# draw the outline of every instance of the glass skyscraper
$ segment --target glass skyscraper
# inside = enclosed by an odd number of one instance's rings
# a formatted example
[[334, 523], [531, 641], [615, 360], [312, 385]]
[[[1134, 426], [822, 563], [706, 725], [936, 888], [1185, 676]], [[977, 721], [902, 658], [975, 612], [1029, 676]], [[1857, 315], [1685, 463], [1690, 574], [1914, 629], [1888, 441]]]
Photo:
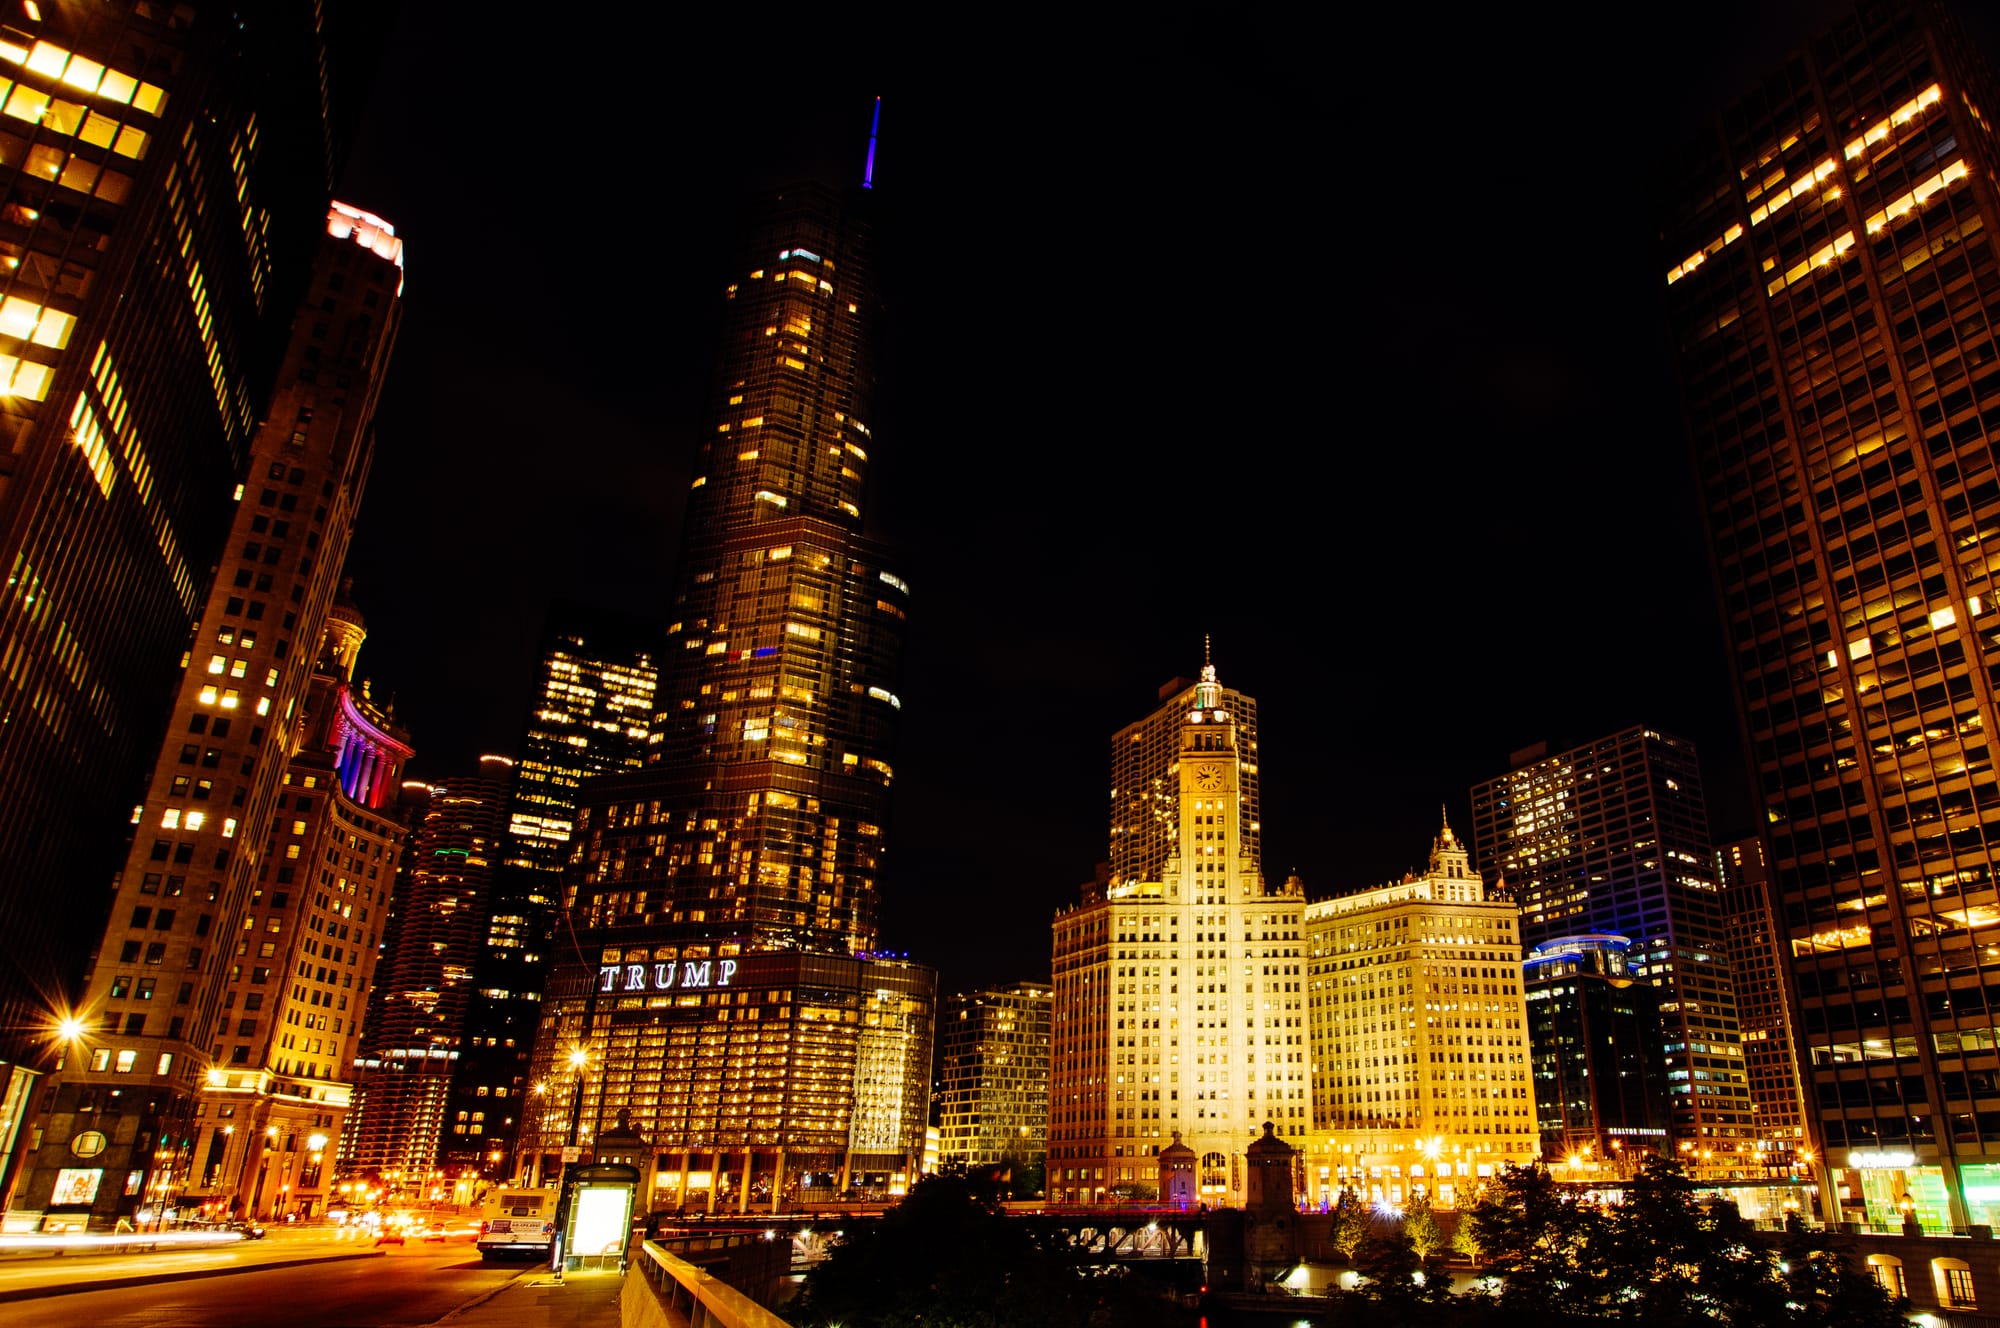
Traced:
[[2000, 302], [1992, 232], [2000, 211], [1991, 183], [2000, 162], [1992, 128], [2000, 93], [1940, 5], [1873, 0], [1792, 53], [1690, 145], [1671, 180], [1660, 272], [1745, 733], [1771, 851], [1772, 891], [1792, 978], [1807, 1106], [1842, 1205], [1891, 1222], [1905, 1193], [1926, 1225], [1993, 1224], [2000, 1215], [2000, 1079], [1993, 1068], [2000, 1012], [1980, 981], [2000, 948], [2000, 792], [1990, 747], [2000, 719], [1993, 671], [2000, 658], [1992, 541], [2000, 534], [2000, 347], [1989, 310]]
[[1630, 939], [1625, 963], [1632, 974], [1661, 987], [1667, 1073], [1673, 1112], [1672, 1149], [1699, 1174], [1729, 1174], [1759, 1163], [1721, 905], [1696, 753], [1691, 743], [1653, 730], [1635, 727], [1551, 756], [1540, 746], [1518, 753], [1512, 771], [1472, 787], [1476, 857], [1488, 887], [1510, 894], [1520, 905], [1521, 940], [1528, 948], [1587, 932]]
[[[908, 1183], [921, 1159], [930, 1072], [935, 975], [924, 966], [873, 958], [899, 699], [894, 690], [910, 591], [885, 549], [865, 536], [878, 307], [868, 193], [805, 183], [766, 193], [751, 203], [722, 303], [720, 343], [660, 665], [654, 748], [644, 769], [584, 782], [565, 887], [568, 918], [535, 1049], [532, 1086], [551, 1107], [526, 1118], [522, 1168], [547, 1174], [567, 1140], [561, 1094], [581, 1090], [584, 1144], [622, 1109], [660, 1154], [658, 1204], [760, 1207], [805, 1193], [893, 1192]], [[601, 1058], [580, 1078], [562, 1067], [572, 1046]]]

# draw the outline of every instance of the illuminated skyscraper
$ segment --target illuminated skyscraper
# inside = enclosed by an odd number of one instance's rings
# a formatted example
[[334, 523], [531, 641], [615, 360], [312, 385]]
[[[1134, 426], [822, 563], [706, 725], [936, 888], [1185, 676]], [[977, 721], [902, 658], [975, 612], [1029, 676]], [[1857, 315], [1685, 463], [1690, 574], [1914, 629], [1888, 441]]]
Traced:
[[658, 648], [656, 629], [603, 611], [565, 604], [554, 607], [546, 624], [510, 803], [508, 844], [488, 890], [484, 940], [464, 1021], [440, 1163], [453, 1176], [470, 1169], [495, 1180], [509, 1175], [547, 976], [562, 867], [568, 856], [579, 788], [585, 779], [642, 767], [651, 745]]
[[[1170, 724], [1175, 735], [1171, 758], [1156, 763], [1173, 791], [1170, 800], [1145, 776], [1145, 836], [1166, 835], [1172, 849], [1153, 876], [1112, 875], [1084, 887], [1081, 901], [1054, 919], [1048, 1195], [1055, 1202], [1094, 1203], [1151, 1192], [1158, 1172], [1157, 1155], [1178, 1134], [1197, 1157], [1200, 1201], [1241, 1206], [1245, 1192], [1244, 1149], [1266, 1120], [1300, 1147], [1311, 1124], [1302, 932], [1303, 888], [1296, 878], [1269, 888], [1262, 875], [1245, 801], [1256, 756], [1211, 665], [1191, 690], [1163, 688], [1164, 706], [1113, 740], [1113, 778], [1122, 779], [1128, 734], [1155, 735]], [[1114, 856], [1129, 822], [1127, 809], [1114, 793], [1111, 828]]]
[[1328, 1202], [1342, 1189], [1355, 1188], [1368, 1200], [1400, 1204], [1419, 1191], [1441, 1205], [1453, 1205], [1506, 1166], [1529, 1163], [1539, 1156], [1516, 906], [1511, 900], [1489, 896], [1450, 826], [1442, 824], [1424, 871], [1387, 885], [1316, 902], [1305, 909], [1313, 1130], [1306, 1160], [1309, 1197]]
[[[865, 199], [805, 184], [770, 194], [754, 204], [724, 301], [722, 336], [710, 407], [711, 430], [700, 445], [661, 669], [653, 760], [642, 773], [607, 778], [586, 791], [579, 823], [584, 881], [619, 915], [681, 925], [686, 933], [847, 953], [872, 947], [898, 699], [893, 691], [909, 591], [881, 548], [862, 536], [878, 311]], [[646, 813], [608, 821], [601, 809], [636, 800]]]
[[[188, 649], [149, 787], [125, 827], [104, 827], [125, 840], [127, 853], [80, 1014], [87, 1027], [53, 1086], [39, 1095], [40, 1145], [13, 1197], [13, 1207], [47, 1212], [50, 1223], [106, 1223], [177, 1201], [193, 1164], [193, 1112], [212, 1075], [282, 1076], [292, 1092], [329, 1102], [343, 1039], [320, 1036], [317, 1051], [239, 1039], [223, 994], [245, 982], [281, 1008], [290, 990], [321, 1012], [352, 996], [365, 934], [378, 926], [391, 881], [346, 869], [353, 850], [309, 845], [304, 835], [270, 837], [290, 760], [314, 731], [309, 687], [373, 450], [373, 415], [400, 318], [402, 245], [386, 222], [336, 203], [326, 216], [313, 276], [262, 424], [253, 435], [230, 536]], [[344, 708], [332, 731], [343, 795], [364, 818], [393, 805], [405, 744], [362, 710]], [[123, 417], [111, 392], [100, 415], [92, 397], [77, 407], [79, 438], [111, 437]], [[287, 1065], [251, 1062], [251, 1048], [263, 1046]], [[308, 819], [307, 830], [339, 837], [350, 830]], [[341, 863], [303, 859], [304, 850], [338, 852]], [[296, 886], [285, 909], [271, 901], [282, 884]], [[87, 1167], [72, 1141], [93, 1134]], [[368, 924], [349, 919], [348, 908], [368, 910]], [[349, 932], [345, 941], [326, 937], [327, 925]], [[272, 935], [283, 939], [267, 957], [261, 947]], [[376, 842], [395, 842], [401, 831], [390, 827]]]
[[509, 824], [510, 858], [558, 871], [566, 864], [581, 781], [643, 766], [652, 743], [659, 649], [656, 628], [596, 609], [561, 603], [552, 609], [540, 647], [534, 697], [517, 759]]
[[1776, 921], [1792, 967], [1805, 1087], [1835, 1189], [1872, 1219], [1898, 1220], [1894, 1200], [1907, 1191], [1927, 1227], [2000, 1223], [2000, 1086], [1990, 1069], [1996, 1022], [1975, 977], [1999, 940], [2000, 799], [1990, 747], [2000, 722], [1992, 671], [1999, 648], [1991, 542], [2000, 524], [1993, 446], [2000, 438], [2000, 348], [1988, 310], [2000, 303], [1993, 239], [2000, 211], [1991, 183], [2000, 167], [1992, 126], [2000, 94], [1941, 6], [1876, 0], [1850, 13], [1788, 57], [1693, 144], [1670, 181], [1660, 270], [1745, 734], [1769, 842]]
[[1545, 1160], [1572, 1165], [1571, 1178], [1583, 1178], [1571, 1157], [1607, 1176], [1632, 1174], [1646, 1156], [1671, 1154], [1669, 1097], [1660, 1018], [1661, 989], [1634, 975], [1628, 964], [1629, 938], [1606, 934], [1584, 934], [1539, 943], [1522, 965], [1537, 1116]]
[[1802, 1098], [1792, 1031], [1794, 1023], [1786, 976], [1787, 957], [1770, 899], [1768, 862], [1763, 839], [1755, 836], [1721, 845], [1717, 859], [1729, 959], [1743, 1041], [1756, 1145], [1769, 1167], [1792, 1167], [1799, 1150], [1807, 1145]]
[[1019, 1164], [1041, 1164], [1046, 1154], [1050, 1057], [1050, 989], [1047, 983], [1026, 982], [954, 996], [945, 1001], [938, 1032], [940, 1132], [938, 1159], [980, 1169], [1009, 1161]]
[[414, 838], [405, 893], [397, 900], [369, 1006], [358, 1060], [356, 1115], [350, 1143], [341, 1150], [342, 1172], [394, 1176], [391, 1191], [426, 1193], [446, 1140], [483, 1137], [486, 1112], [512, 1115], [511, 1095], [473, 1106], [460, 1121], [447, 1102], [460, 1058], [488, 912], [488, 894], [502, 855], [513, 776], [512, 762], [488, 755], [475, 773], [449, 776], [434, 786]]
[[[583, 1128], [594, 1135], [623, 1108], [660, 1153], [658, 1202], [760, 1205], [788, 1195], [907, 1185], [922, 1157], [930, 1075], [935, 974], [920, 965], [872, 958], [898, 699], [893, 691], [909, 588], [864, 531], [878, 313], [866, 195], [807, 184], [772, 192], [753, 202], [722, 303], [722, 336], [662, 656], [652, 761], [643, 770], [586, 781], [581, 792], [565, 901], [573, 944], [559, 947], [533, 1060], [533, 1084], [557, 1095], [575, 1079], [562, 1060], [573, 1045], [605, 1057], [602, 1071], [583, 1078]], [[566, 1116], [549, 1109], [526, 1119], [522, 1167], [545, 1173], [565, 1142]]]
[[0, 714], [0, 931], [10, 942], [0, 969], [0, 1158], [5, 1156], [24, 1083], [14, 1070], [45, 1064], [52, 1005], [73, 998], [105, 919], [106, 889], [124, 857], [116, 827], [141, 797], [159, 739], [162, 703], [202, 608], [209, 568], [222, 557], [256, 430], [314, 252], [311, 239], [346, 151], [358, 78], [372, 62], [375, 36], [350, 4], [287, 0], [249, 6], [48, 1], [9, 5], [0, 46], [0, 424]]
[[1704, 1174], [1724, 1174], [1760, 1166], [1726, 946], [1725, 927], [1696, 754], [1691, 743], [1637, 727], [1550, 757], [1540, 745], [1517, 754], [1512, 771], [1472, 788], [1476, 858], [1489, 888], [1506, 890], [1520, 905], [1522, 939], [1530, 947], [1576, 934], [1601, 933], [1630, 937], [1629, 970], [1666, 990], [1661, 1002], [1672, 1103], [1674, 1151]]

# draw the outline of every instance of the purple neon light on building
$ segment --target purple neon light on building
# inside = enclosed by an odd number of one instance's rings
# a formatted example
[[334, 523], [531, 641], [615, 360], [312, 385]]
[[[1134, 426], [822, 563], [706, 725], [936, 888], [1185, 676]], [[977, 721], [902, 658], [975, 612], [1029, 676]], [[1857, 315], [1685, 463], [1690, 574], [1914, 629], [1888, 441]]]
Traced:
[[872, 188], [872, 177], [875, 160], [877, 136], [882, 98], [878, 95], [875, 99], [868, 152], [864, 172], [863, 188]]

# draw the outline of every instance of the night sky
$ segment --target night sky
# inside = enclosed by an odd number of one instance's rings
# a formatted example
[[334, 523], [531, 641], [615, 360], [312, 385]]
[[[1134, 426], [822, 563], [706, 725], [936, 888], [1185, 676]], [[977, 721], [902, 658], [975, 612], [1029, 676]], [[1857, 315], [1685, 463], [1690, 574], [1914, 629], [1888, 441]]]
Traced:
[[341, 197], [391, 218], [409, 243], [406, 313], [350, 569], [372, 632], [361, 665], [415, 735], [417, 776], [443, 776], [519, 739], [540, 618], [553, 595], [664, 616], [737, 205], [746, 188], [806, 173], [858, 177], [873, 95], [885, 96], [877, 180], [890, 326], [875, 428], [873, 523], [914, 588], [882, 943], [939, 965], [946, 989], [1048, 975], [1050, 918], [1106, 854], [1109, 735], [1153, 708], [1160, 683], [1198, 670], [1206, 632], [1223, 682], [1260, 700], [1266, 876], [1298, 871], [1313, 899], [1381, 882], [1422, 861], [1442, 804], [1469, 831], [1469, 788], [1530, 742], [1573, 743], [1643, 722], [1699, 744], [1717, 837], [1750, 829], [1751, 805], [1660, 308], [1659, 167], [1699, 124], [1842, 6], [1802, 1], [1760, 4], [1752, 32], [1733, 3], [1662, 5], [1646, 23], [1598, 5], [1542, 15], [1409, 5], [1309, 17], [1218, 7], [1129, 11], [1120, 22], [1066, 11], [965, 10], [863, 31], [823, 6], [704, 26], [663, 5], [648, 26], [535, 31], [467, 6], [407, 5]]

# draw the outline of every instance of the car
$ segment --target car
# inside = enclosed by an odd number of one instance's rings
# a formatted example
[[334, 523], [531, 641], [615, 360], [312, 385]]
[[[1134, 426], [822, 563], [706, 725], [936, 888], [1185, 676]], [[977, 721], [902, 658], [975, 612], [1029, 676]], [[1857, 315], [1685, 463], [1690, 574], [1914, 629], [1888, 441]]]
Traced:
[[266, 1233], [265, 1228], [252, 1222], [240, 1220], [233, 1220], [223, 1224], [223, 1231], [239, 1234], [246, 1240], [254, 1240], [263, 1238]]
[[405, 1235], [399, 1230], [391, 1229], [384, 1229], [376, 1238], [374, 1243], [378, 1246], [391, 1244], [400, 1246], [406, 1243]]
[[447, 1234], [446, 1228], [442, 1224], [432, 1223], [424, 1232], [421, 1239], [427, 1242], [434, 1241], [442, 1243], [446, 1238]]

